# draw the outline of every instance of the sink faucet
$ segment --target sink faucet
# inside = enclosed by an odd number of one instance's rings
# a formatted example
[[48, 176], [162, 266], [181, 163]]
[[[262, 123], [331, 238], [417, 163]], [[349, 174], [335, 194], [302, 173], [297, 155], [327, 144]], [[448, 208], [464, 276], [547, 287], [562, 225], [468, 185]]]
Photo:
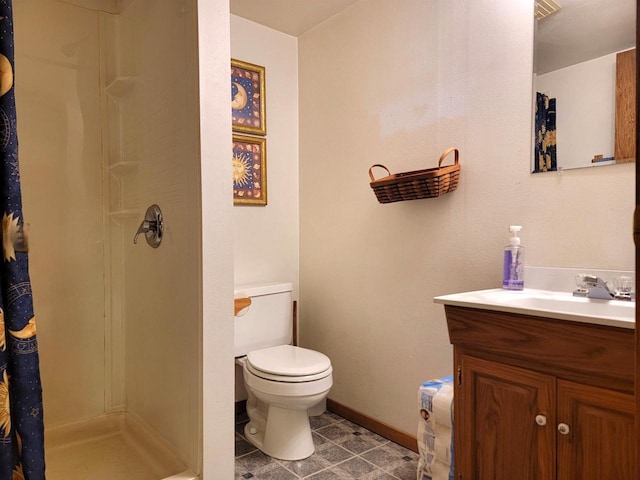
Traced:
[[614, 295], [609, 288], [606, 281], [594, 275], [585, 275], [583, 278], [583, 286], [587, 291], [585, 296], [589, 298], [610, 300], [614, 298]]
[[612, 300], [610, 299], [627, 300], [634, 300], [634, 296], [631, 292], [631, 287], [627, 285], [627, 288], [616, 288], [615, 292], [610, 289], [606, 281], [595, 275], [587, 274], [582, 274], [577, 276], [576, 280], [578, 287], [573, 293], [574, 296], [579, 296], [597, 299]]

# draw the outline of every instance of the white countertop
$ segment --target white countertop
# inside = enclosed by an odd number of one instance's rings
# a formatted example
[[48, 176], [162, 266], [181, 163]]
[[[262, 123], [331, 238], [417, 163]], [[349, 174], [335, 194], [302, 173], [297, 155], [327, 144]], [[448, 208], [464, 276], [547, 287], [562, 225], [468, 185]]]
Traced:
[[583, 297], [574, 297], [571, 292], [561, 292], [526, 288], [521, 291], [513, 291], [502, 289], [483, 290], [438, 296], [434, 298], [434, 302], [440, 304], [528, 315], [631, 329], [635, 329], [635, 302], [619, 300], [607, 300], [591, 299]]

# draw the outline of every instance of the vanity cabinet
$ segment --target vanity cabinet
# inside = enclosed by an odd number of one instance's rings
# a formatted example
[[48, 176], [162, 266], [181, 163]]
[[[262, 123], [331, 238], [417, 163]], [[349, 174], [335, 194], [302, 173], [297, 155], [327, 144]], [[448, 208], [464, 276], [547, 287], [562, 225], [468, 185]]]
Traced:
[[634, 330], [508, 313], [446, 305], [445, 309], [451, 342], [454, 346], [455, 393], [454, 398], [456, 480], [573, 480], [636, 479], [634, 429]]
[[557, 438], [558, 455], [557, 468], [557, 479], [562, 480], [585, 479], [624, 478], [635, 479], [634, 444], [634, 415], [635, 405], [633, 395], [607, 390], [566, 381], [557, 380], [557, 422], [568, 422]]

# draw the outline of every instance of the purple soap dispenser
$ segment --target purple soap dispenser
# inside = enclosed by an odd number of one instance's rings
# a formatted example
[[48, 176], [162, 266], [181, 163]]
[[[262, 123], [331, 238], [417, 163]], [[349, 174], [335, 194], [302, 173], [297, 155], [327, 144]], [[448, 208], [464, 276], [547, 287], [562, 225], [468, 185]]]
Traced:
[[521, 244], [521, 239], [517, 236], [523, 226], [512, 225], [508, 228], [512, 235], [509, 241], [509, 245], [505, 247], [504, 254], [503, 279], [502, 288], [510, 290], [523, 290], [524, 286], [523, 272], [524, 248]]

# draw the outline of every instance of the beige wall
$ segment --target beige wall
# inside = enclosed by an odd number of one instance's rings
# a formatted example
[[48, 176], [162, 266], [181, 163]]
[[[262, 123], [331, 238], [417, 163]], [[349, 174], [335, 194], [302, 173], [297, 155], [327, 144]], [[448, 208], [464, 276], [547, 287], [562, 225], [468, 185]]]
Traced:
[[[503, 248], [508, 239], [508, 224], [522, 224], [528, 266], [585, 266], [633, 270], [632, 218], [634, 178], [633, 165], [530, 176], [533, 2], [486, 0], [476, 2], [363, 0], [299, 38], [300, 126], [300, 295], [302, 344], [328, 354], [333, 363], [335, 383], [330, 398], [414, 435], [417, 387], [425, 380], [452, 372], [452, 356], [442, 307], [431, 302], [435, 295], [500, 286]], [[459, 148], [462, 171], [459, 190], [440, 198], [380, 205], [369, 187], [368, 167], [379, 162], [398, 172], [435, 166], [441, 152], [451, 144]]]
[[233, 58], [265, 67], [267, 114], [267, 189], [268, 203], [267, 207], [237, 206], [233, 208], [234, 228], [234, 267], [236, 284], [281, 281], [293, 282], [297, 292], [298, 277], [299, 237], [298, 218], [299, 214], [298, 161], [298, 82], [297, 39], [236, 16], [231, 15], [231, 54]]
[[38, 335], [47, 428], [96, 416], [104, 412], [105, 377], [104, 373], [105, 345], [104, 240], [102, 190], [98, 22], [97, 13], [67, 4], [43, 0], [14, 3], [16, 91], [21, 173], [25, 221], [31, 224], [30, 249], [30, 270], [34, 293], [34, 307], [38, 322]]

